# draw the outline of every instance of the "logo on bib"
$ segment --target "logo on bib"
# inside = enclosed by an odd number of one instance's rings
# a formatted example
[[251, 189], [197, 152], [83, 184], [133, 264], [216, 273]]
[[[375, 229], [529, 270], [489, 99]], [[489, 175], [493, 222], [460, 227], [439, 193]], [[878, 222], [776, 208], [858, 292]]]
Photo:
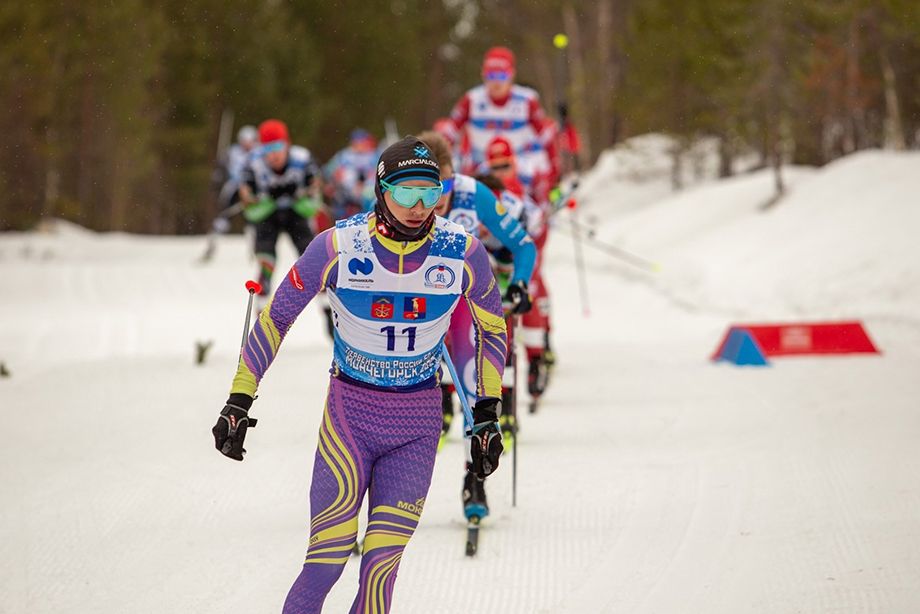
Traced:
[[394, 309], [394, 297], [385, 295], [374, 295], [371, 307], [371, 317], [378, 319], [390, 319], [393, 317]]
[[404, 301], [403, 318], [407, 319], [416, 320], [425, 319], [427, 313], [426, 308], [426, 299], [423, 297], [405, 297]]
[[468, 232], [472, 233], [476, 224], [476, 219], [468, 213], [461, 211], [459, 211], [451, 216], [451, 220], [464, 228]]
[[368, 275], [374, 270], [373, 262], [368, 258], [361, 259], [353, 258], [348, 262], [348, 268], [349, 272], [356, 276], [359, 272], [363, 275]]
[[443, 289], [448, 288], [453, 285], [456, 276], [454, 272], [443, 263], [440, 263], [429, 268], [425, 273], [425, 286], [438, 289]]

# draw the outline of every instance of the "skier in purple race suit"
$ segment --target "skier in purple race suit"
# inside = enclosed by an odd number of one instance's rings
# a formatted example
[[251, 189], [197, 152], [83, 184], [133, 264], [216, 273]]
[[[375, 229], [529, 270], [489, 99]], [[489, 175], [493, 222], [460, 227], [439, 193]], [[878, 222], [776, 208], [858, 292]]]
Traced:
[[216, 448], [231, 459], [242, 460], [244, 439], [250, 424], [248, 416], [258, 385], [297, 316], [320, 290], [328, 291], [335, 325], [333, 362], [312, 477], [310, 538], [305, 562], [286, 599], [283, 614], [320, 613], [326, 595], [340, 575], [356, 541], [359, 511], [366, 491], [369, 497], [369, 514], [358, 587], [351, 613], [388, 612], [392, 603], [394, 583], [403, 551], [418, 523], [430, 483], [441, 427], [441, 394], [439, 388], [441, 344], [457, 304], [464, 303], [476, 320], [477, 374], [473, 435], [468, 446], [472, 467], [482, 479], [497, 467], [503, 444], [498, 422], [506, 340], [501, 298], [483, 245], [459, 226], [432, 213], [442, 191], [438, 165], [425, 142], [409, 136], [383, 151], [377, 169], [375, 211], [344, 219], [312, 241], [263, 310], [243, 349], [229, 398], [213, 430]]

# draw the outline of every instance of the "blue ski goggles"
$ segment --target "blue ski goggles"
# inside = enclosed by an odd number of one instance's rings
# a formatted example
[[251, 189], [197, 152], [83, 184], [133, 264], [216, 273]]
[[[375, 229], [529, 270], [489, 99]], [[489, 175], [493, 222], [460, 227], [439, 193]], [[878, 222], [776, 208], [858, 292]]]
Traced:
[[408, 208], [413, 208], [420, 199], [425, 209], [429, 209], [435, 207], [443, 192], [443, 183], [430, 187], [414, 186], [394, 185], [381, 180], [380, 183], [385, 190], [389, 191], [396, 203], [403, 207]]
[[277, 140], [265, 144], [261, 146], [261, 153], [264, 155], [272, 152], [284, 150], [287, 144], [284, 140]]
[[442, 190], [442, 194], [448, 194], [453, 191], [454, 183], [454, 176], [449, 178], [441, 180]]
[[511, 77], [511, 73], [507, 71], [499, 70], [491, 70], [484, 73], [483, 76], [486, 81], [494, 81], [503, 82], [510, 81]]

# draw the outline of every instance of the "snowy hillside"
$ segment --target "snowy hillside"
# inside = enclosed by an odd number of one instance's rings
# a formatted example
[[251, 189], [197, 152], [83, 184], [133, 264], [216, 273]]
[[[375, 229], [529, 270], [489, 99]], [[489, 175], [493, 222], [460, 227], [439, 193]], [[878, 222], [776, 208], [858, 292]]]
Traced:
[[[440, 455], [420, 528], [406, 550], [395, 591], [394, 613], [724, 613], [831, 612], [904, 613], [920, 611], [920, 448], [920, 330], [919, 155], [867, 152], [821, 169], [788, 169], [789, 197], [768, 212], [758, 208], [770, 196], [771, 178], [763, 172], [706, 182], [672, 196], [667, 175], [625, 176], [609, 155], [582, 186], [585, 213], [603, 218], [595, 237], [661, 263], [659, 273], [644, 273], [590, 247], [586, 252], [592, 317], [582, 318], [571, 240], [562, 217], [548, 254], [558, 366], [540, 414], [521, 416], [518, 508], [510, 507], [510, 455], [488, 486], [493, 515], [484, 522], [477, 559], [464, 557], [460, 493], [462, 449], [458, 430]], [[238, 350], [245, 299], [242, 283], [256, 270], [241, 236], [223, 239], [214, 263], [196, 266], [204, 239], [100, 235], [65, 226], [56, 232], [0, 235], [0, 358], [12, 375], [0, 380], [5, 415], [0, 467], [0, 613], [277, 613], [304, 557], [308, 523], [307, 491], [331, 352], [313, 306], [298, 321], [261, 388], [244, 464], [233, 463], [215, 452], [209, 430], [226, 397]], [[839, 315], [862, 318], [883, 356], [787, 359], [761, 371], [712, 365], [707, 359], [727, 325], [736, 319], [823, 318]], [[326, 612], [346, 612], [356, 588], [357, 560], [352, 561], [327, 601]], [[194, 342], [215, 341], [208, 364], [194, 365]], [[295, 256], [286, 242], [278, 269], [285, 272]], [[645, 162], [666, 169], [661, 152]]]
[[[777, 206], [765, 211], [760, 207], [772, 195], [773, 177], [768, 170], [698, 186], [621, 215], [614, 205], [596, 234], [599, 240], [610, 242], [661, 263], [662, 271], [655, 283], [698, 308], [758, 319], [774, 317], [881, 317], [911, 319], [920, 325], [920, 255], [916, 239], [920, 230], [920, 155], [875, 151], [856, 154], [819, 170], [789, 167], [783, 172], [790, 192]], [[612, 202], [589, 201], [587, 209], [598, 215]]]

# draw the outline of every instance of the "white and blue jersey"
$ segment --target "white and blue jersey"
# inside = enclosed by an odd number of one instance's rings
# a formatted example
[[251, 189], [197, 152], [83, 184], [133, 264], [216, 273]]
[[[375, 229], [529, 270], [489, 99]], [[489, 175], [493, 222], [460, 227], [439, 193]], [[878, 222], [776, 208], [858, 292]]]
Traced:
[[338, 218], [345, 213], [345, 204], [350, 202], [360, 206], [365, 212], [373, 209], [375, 199], [374, 188], [376, 176], [375, 171], [380, 155], [380, 150], [364, 151], [356, 151], [350, 146], [336, 153], [333, 157], [323, 168], [324, 175], [327, 181], [335, 187], [335, 194], [333, 198], [333, 207]]
[[354, 380], [382, 387], [405, 387], [423, 383], [436, 375], [441, 360], [441, 342], [447, 331], [451, 315], [462, 293], [464, 262], [467, 238], [463, 228], [442, 218], [436, 218], [434, 239], [422, 265], [412, 273], [395, 273], [386, 269], [375, 255], [368, 229], [368, 214], [360, 214], [337, 223], [335, 228], [338, 257], [338, 274], [334, 290], [328, 295], [336, 325], [334, 337], [334, 363], [339, 372]]
[[242, 173], [244, 168], [248, 162], [251, 153], [238, 144], [234, 144], [229, 147], [227, 155], [226, 167], [228, 180], [238, 184], [242, 177]]
[[474, 237], [480, 238], [480, 224], [503, 246], [512, 253], [514, 269], [511, 282], [529, 282], [532, 275], [537, 253], [535, 245], [522, 225], [503, 205], [488, 187], [467, 175], [455, 174], [451, 206], [447, 218], [461, 226]]
[[296, 200], [304, 195], [318, 173], [318, 169], [309, 151], [304, 147], [293, 145], [289, 147], [287, 162], [284, 168], [278, 172], [269, 167], [262, 155], [261, 148], [249, 157], [248, 162], [243, 170], [242, 179], [258, 198], [271, 198], [279, 209], [289, 208]]

